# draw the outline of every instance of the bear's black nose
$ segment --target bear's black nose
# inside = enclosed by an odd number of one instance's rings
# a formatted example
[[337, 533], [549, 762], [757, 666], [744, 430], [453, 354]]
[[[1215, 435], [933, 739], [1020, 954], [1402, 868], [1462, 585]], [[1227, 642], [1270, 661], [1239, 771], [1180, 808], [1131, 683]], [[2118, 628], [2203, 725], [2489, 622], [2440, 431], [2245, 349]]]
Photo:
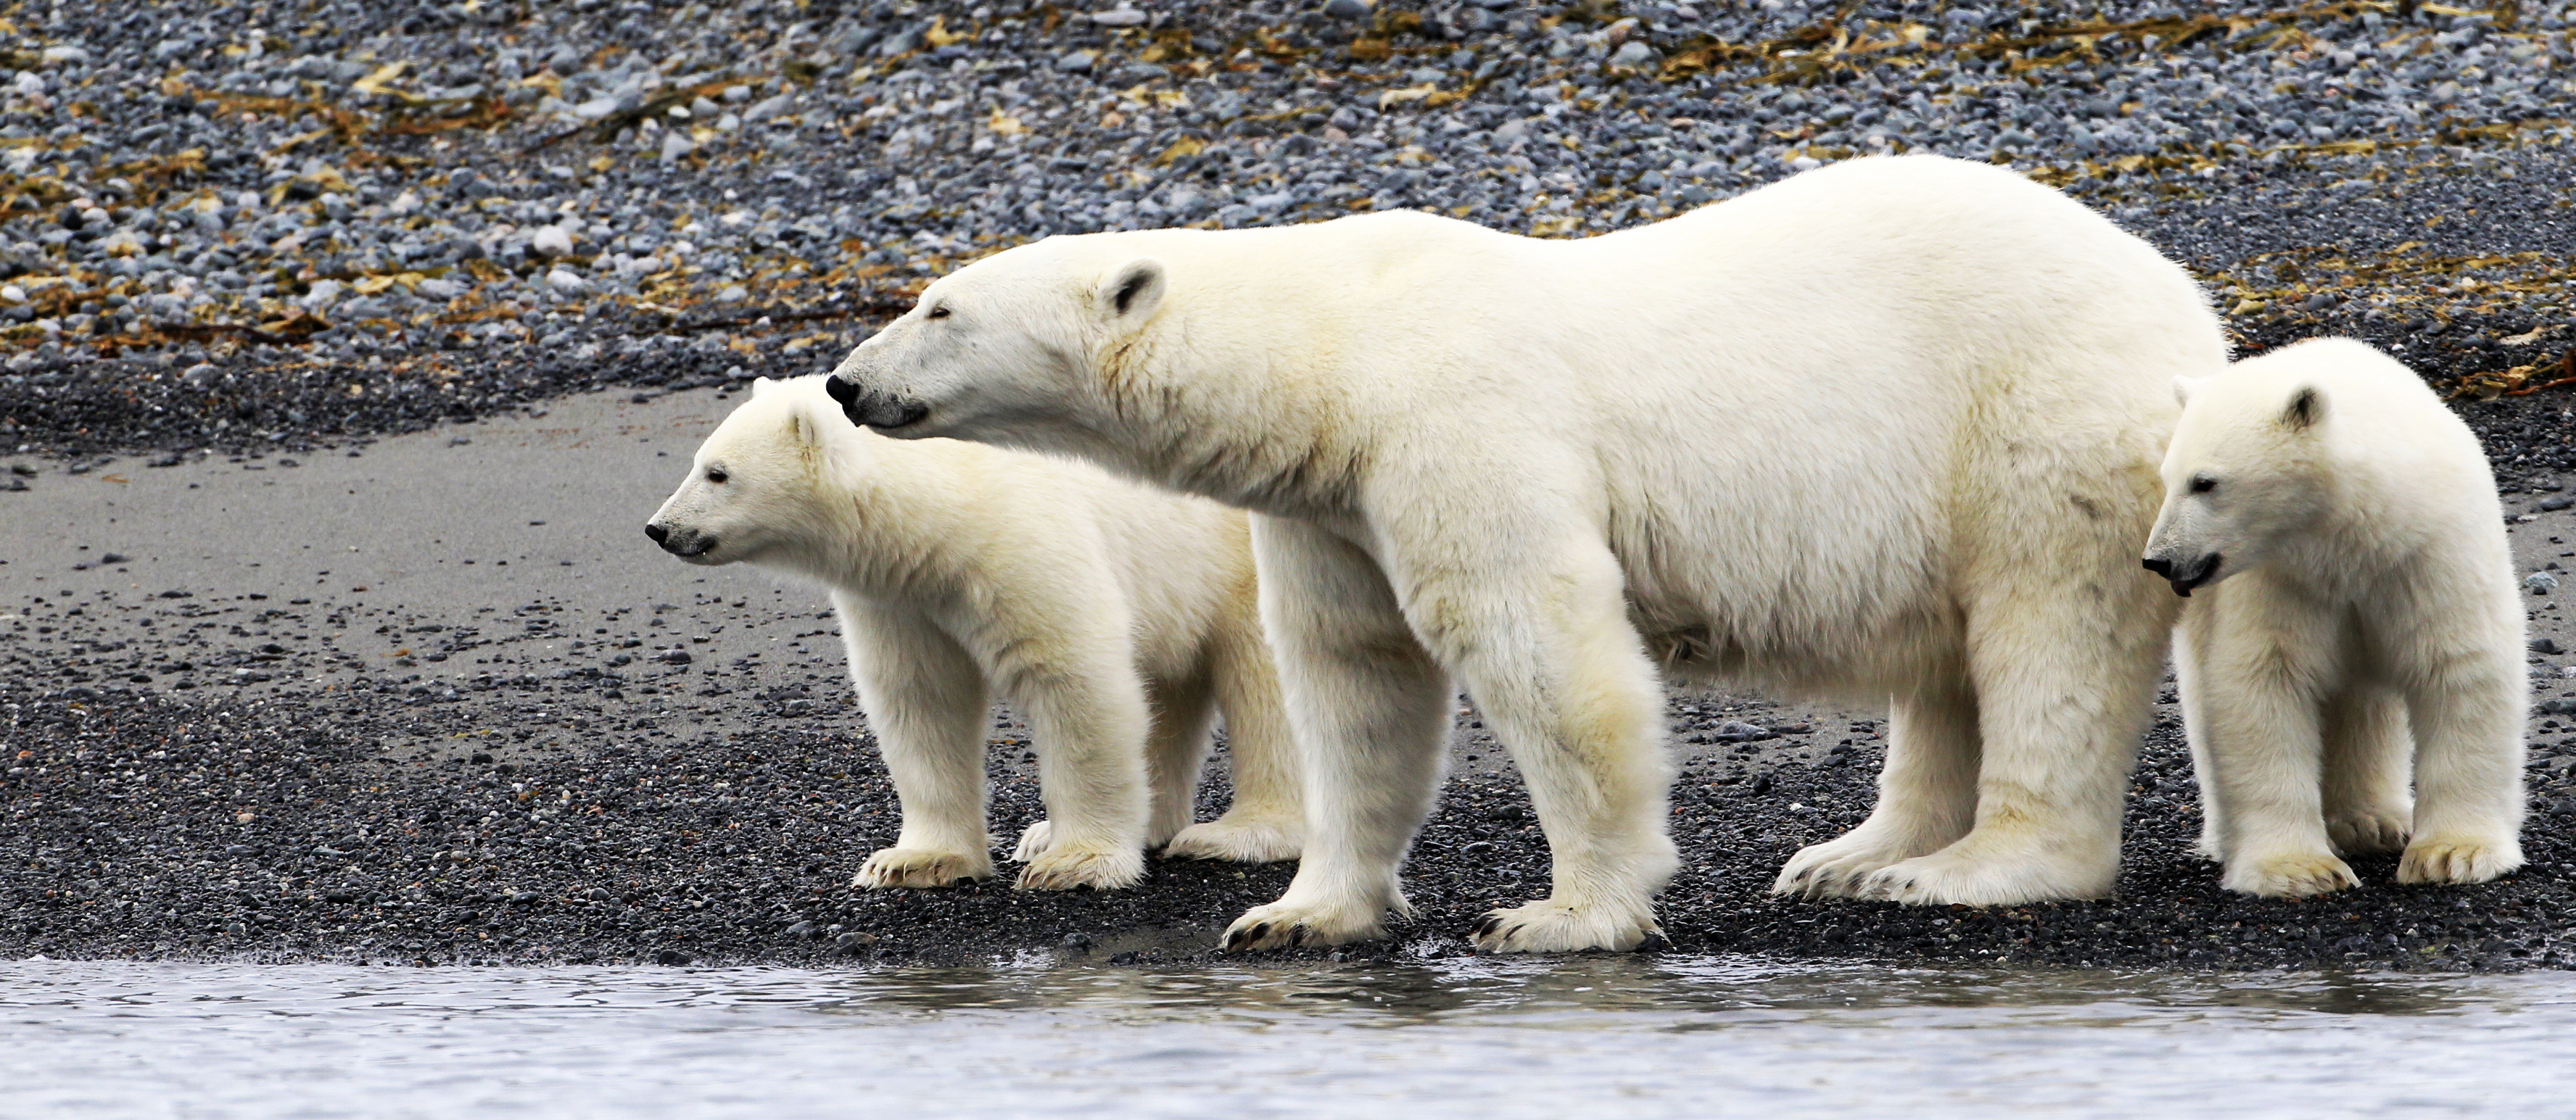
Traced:
[[645, 528], [645, 532], [649, 539], [658, 544], [666, 542], [670, 531], [665, 527], [658, 524], [648, 524]]
[[2171, 578], [2173, 565], [2171, 561], [2159, 558], [2143, 558], [2143, 568], [2160, 577]]
[[825, 388], [828, 395], [846, 410], [859, 394], [858, 385], [838, 376], [827, 377]]

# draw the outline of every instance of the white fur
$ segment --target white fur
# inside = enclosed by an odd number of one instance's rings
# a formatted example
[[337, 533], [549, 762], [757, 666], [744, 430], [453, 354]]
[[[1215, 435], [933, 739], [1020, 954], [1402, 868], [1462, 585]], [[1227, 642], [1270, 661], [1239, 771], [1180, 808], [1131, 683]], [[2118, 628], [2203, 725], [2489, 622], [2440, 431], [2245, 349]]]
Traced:
[[1073, 453], [1135, 476], [1254, 509], [1264, 609], [1308, 772], [1309, 847], [1287, 895], [1236, 923], [1234, 945], [1368, 938], [1402, 904], [1396, 868], [1436, 793], [1451, 677], [1463, 681], [1525, 774], [1556, 860], [1550, 898], [1488, 917], [1477, 943], [1497, 951], [1633, 947], [1655, 930], [1650, 899], [1672, 873], [1658, 673], [1893, 698], [1891, 755], [1877, 812], [1851, 835], [1797, 854], [1777, 889], [1944, 904], [2103, 895], [2115, 880], [2122, 795], [2177, 602], [2135, 562], [2158, 497], [2154, 468], [2178, 409], [2168, 383], [2224, 367], [2218, 323], [2182, 270], [2078, 204], [2003, 169], [1921, 156], [1842, 163], [1655, 225], [1580, 241], [1525, 239], [1422, 213], [1385, 213], [1290, 228], [1054, 237], [962, 268], [842, 363], [851, 416], [903, 435], [946, 436]]
[[2493, 476], [2477, 439], [2413, 372], [2364, 343], [2326, 338], [2250, 359], [2213, 378], [2177, 384], [2188, 402], [2162, 469], [2168, 493], [2146, 552], [2150, 563], [2215, 566], [2194, 589], [2177, 634], [2176, 661], [2205, 809], [2204, 852], [2223, 861], [2226, 888], [2259, 895], [2313, 895], [2357, 884], [2343, 854], [2405, 847], [2398, 878], [2406, 883], [2487, 881], [2520, 866], [2524, 622]]
[[[760, 383], [697, 452], [690, 476], [650, 523], [684, 559], [703, 564], [744, 562], [809, 578], [830, 587], [859, 694], [902, 802], [900, 839], [869, 857], [854, 886], [937, 886], [991, 875], [983, 761], [992, 692], [1030, 721], [1049, 818], [1029, 828], [1018, 846], [1022, 888], [1125, 887], [1142, 876], [1144, 850], [1164, 846], [1167, 855], [1259, 861], [1295, 858], [1303, 834], [1294, 752], [1258, 619], [1256, 582], [1245, 515], [1216, 504], [1138, 486], [1082, 464], [947, 440], [899, 443], [843, 421], [819, 377]], [[1208, 741], [1211, 708], [1222, 710], [1231, 745], [1236, 800], [1220, 821], [1191, 825], [1192, 800]]]

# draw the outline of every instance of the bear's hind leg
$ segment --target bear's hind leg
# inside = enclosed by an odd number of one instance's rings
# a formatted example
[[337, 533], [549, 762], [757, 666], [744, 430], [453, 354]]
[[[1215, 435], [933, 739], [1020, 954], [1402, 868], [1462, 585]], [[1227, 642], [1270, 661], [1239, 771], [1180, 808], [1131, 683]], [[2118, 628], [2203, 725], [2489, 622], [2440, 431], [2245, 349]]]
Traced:
[[1160, 849], [1192, 823], [1195, 794], [1211, 744], [1212, 694], [1204, 675], [1198, 679], [1155, 682], [1151, 690], [1151, 730], [1147, 738], [1145, 758], [1150, 805], [1145, 841], [1146, 851]]
[[1259, 863], [1298, 859], [1306, 828], [1295, 745], [1282, 698], [1275, 664], [1256, 619], [1247, 613], [1242, 626], [1218, 638], [1213, 670], [1217, 703], [1223, 715], [1231, 764], [1232, 802], [1218, 820], [1186, 826], [1163, 850], [1167, 857]]
[[2103, 897], [2117, 882], [2123, 796], [2162, 667], [2162, 648], [2172, 609], [2170, 594], [2136, 568], [2133, 541], [2103, 538], [2094, 549], [2027, 525], [2041, 523], [2035, 517], [1997, 537], [2007, 544], [1988, 573], [1968, 572], [1961, 586], [1981, 590], [1966, 606], [1964, 645], [1979, 716], [1981, 749], [1975, 822], [1966, 836], [1937, 852], [1899, 862], [1868, 876], [1856, 894], [1914, 904], [2008, 905], [2040, 900]]
[[1085, 656], [1055, 650], [1061, 661], [1016, 660], [1001, 673], [1003, 690], [1028, 720], [1039, 759], [1040, 788], [1048, 817], [1023, 835], [1019, 853], [1026, 861], [1015, 886], [1030, 890], [1118, 889], [1142, 879], [1148, 803], [1144, 749], [1149, 723], [1145, 689], [1124, 649], [1102, 649]]
[[2406, 844], [2414, 812], [2410, 788], [2414, 748], [2402, 695], [2392, 690], [2355, 685], [2328, 699], [2324, 712], [2323, 741], [2323, 804], [2327, 830], [2336, 851], [2346, 856], [2401, 850]]
[[1911, 693], [1893, 697], [1886, 763], [1879, 780], [1879, 798], [1869, 818], [1837, 840], [1808, 846], [1791, 857], [1772, 886], [1773, 893], [1815, 897], [1849, 897], [1867, 875], [1901, 861], [1938, 851], [1966, 834], [1974, 822], [1979, 755], [1976, 698], [1961, 672], [1950, 669], [1932, 674], [1932, 679]]

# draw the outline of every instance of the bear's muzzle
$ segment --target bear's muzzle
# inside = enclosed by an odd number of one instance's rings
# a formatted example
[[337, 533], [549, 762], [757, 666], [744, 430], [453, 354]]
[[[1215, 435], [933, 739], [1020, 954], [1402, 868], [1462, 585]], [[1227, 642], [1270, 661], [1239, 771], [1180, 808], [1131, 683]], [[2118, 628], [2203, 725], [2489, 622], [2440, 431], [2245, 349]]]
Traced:
[[2218, 553], [2208, 553], [2191, 560], [2178, 562], [2160, 557], [2147, 557], [2142, 560], [2143, 567], [2152, 573], [2167, 580], [2178, 596], [2189, 597], [2193, 589], [2207, 584], [2213, 580], [2222, 565], [2223, 557]]
[[825, 381], [826, 393], [841, 406], [845, 416], [855, 425], [881, 431], [899, 429], [918, 422], [928, 414], [928, 407], [918, 402], [904, 400], [892, 394], [862, 387], [836, 373]]

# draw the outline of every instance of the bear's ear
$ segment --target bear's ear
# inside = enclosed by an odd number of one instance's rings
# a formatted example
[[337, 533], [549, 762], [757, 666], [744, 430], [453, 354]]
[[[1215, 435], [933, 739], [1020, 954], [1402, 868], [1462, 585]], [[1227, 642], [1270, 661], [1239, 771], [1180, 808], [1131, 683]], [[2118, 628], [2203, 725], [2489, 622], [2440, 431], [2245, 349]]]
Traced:
[[2190, 398], [2197, 389], [2202, 379], [2180, 376], [2173, 378], [2172, 387], [2178, 405], [2188, 406]]
[[751, 387], [751, 396], [755, 399], [776, 387], [780, 382], [764, 376], [756, 377]]
[[2303, 385], [2293, 392], [2280, 417], [2281, 425], [2293, 431], [2301, 431], [2312, 427], [2325, 417], [2327, 405], [2321, 390], [2312, 385]]
[[1104, 320], [1132, 318], [1140, 321], [1150, 316], [1159, 305], [1165, 289], [1165, 270], [1159, 262], [1150, 258], [1141, 258], [1130, 262], [1114, 271], [1098, 293], [1099, 312]]

